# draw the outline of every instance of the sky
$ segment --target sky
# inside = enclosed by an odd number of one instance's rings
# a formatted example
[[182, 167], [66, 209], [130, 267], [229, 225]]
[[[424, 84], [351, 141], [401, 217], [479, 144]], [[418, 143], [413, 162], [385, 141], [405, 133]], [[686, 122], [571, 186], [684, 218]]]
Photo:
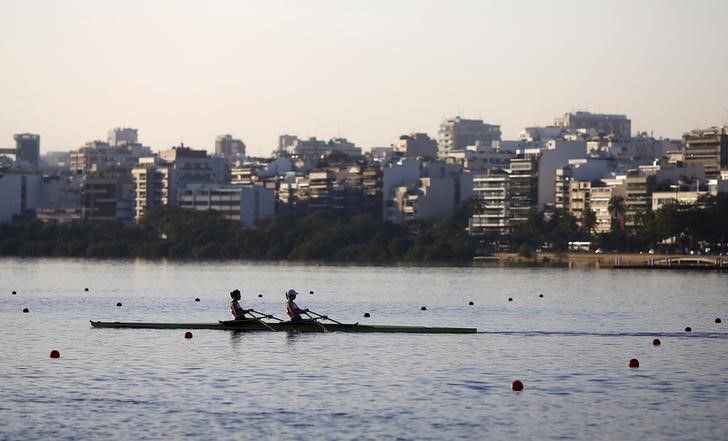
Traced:
[[139, 128], [140, 141], [158, 151], [180, 143], [213, 151], [215, 136], [229, 133], [245, 142], [251, 155], [267, 156], [275, 149], [280, 133], [326, 138], [344, 136], [361, 147], [388, 146], [399, 136], [416, 130], [435, 137], [441, 120], [458, 115], [501, 125], [504, 139], [515, 139], [522, 127], [553, 124], [553, 118], [575, 110], [628, 114], [633, 129], [675, 139], [690, 129], [728, 123], [728, 0], [493, 1], [313, 0], [279, 1], [196, 1], [0, 0], [0, 148], [13, 146], [13, 133], [40, 133], [42, 151], [75, 149], [92, 140], [105, 139], [108, 129], [120, 126]]

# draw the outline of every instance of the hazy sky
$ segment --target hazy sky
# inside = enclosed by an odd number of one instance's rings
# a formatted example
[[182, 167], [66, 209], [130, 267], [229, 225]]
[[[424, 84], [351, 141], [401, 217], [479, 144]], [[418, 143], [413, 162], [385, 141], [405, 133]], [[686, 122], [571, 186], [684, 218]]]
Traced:
[[108, 128], [124, 125], [139, 128], [141, 141], [157, 150], [183, 143], [212, 151], [216, 134], [230, 133], [246, 142], [249, 154], [266, 155], [273, 150], [281, 133], [323, 137], [344, 136], [363, 147], [389, 145], [398, 135], [417, 130], [434, 135], [443, 117], [462, 115], [501, 124], [505, 139], [514, 139], [521, 127], [553, 123], [553, 118], [572, 110], [628, 114], [634, 130], [654, 131], [655, 136], [679, 137], [686, 129], [728, 123], [728, 0], [585, 1], [374, 1], [240, 1], [152, 1], [0, 0], [0, 146], [13, 146], [12, 134], [22, 132], [40, 133], [43, 151], [77, 148], [89, 140], [105, 139]]

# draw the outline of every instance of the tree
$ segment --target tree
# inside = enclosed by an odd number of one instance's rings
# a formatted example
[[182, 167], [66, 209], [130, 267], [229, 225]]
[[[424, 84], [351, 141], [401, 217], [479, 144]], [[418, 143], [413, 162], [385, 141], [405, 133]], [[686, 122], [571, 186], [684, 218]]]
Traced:
[[624, 219], [626, 212], [626, 208], [625, 201], [623, 196], [614, 196], [610, 198], [608, 205], [608, 211], [612, 219], [616, 219], [619, 223], [620, 231], [624, 231]]
[[586, 207], [588, 208], [582, 212], [581, 221], [581, 225], [583, 229], [588, 233], [586, 234], [592, 235], [596, 232], [597, 218], [596, 214], [590, 207]]

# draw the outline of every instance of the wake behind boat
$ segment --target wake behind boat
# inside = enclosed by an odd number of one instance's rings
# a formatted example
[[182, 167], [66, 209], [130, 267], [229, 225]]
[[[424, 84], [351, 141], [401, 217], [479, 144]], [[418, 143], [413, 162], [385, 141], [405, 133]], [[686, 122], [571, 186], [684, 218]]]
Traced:
[[92, 328], [123, 328], [146, 329], [205, 329], [239, 331], [297, 332], [339, 332], [362, 333], [414, 333], [437, 334], [460, 334], [477, 332], [477, 328], [412, 326], [402, 325], [367, 325], [356, 323], [322, 323], [317, 320], [268, 322], [258, 319], [220, 321], [216, 323], [169, 323], [141, 322], [116, 322], [90, 321]]

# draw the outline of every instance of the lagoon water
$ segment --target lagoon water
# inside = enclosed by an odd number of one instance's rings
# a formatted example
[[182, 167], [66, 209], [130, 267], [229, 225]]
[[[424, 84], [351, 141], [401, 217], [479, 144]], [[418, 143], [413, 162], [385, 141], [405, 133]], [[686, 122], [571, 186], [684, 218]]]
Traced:
[[[317, 266], [228, 262], [192, 263], [31, 259], [0, 259], [0, 440], [57, 439], [355, 439], [452, 440], [456, 439], [699, 440], [728, 438], [728, 274], [707, 272], [627, 271], [554, 268]], [[300, 292], [298, 304], [347, 322], [478, 327], [474, 335], [236, 333], [214, 330], [194, 330], [194, 339], [183, 339], [184, 330], [92, 329], [88, 320], [205, 322], [228, 318], [228, 291], [238, 287], [243, 293], [243, 306], [283, 315], [283, 290], [292, 287]], [[518, 378], [526, 385], [522, 392], [513, 392], [509, 385]], [[640, 359], [639, 369], [628, 369], [630, 358]], [[60, 359], [49, 359], [50, 349], [60, 350]], [[652, 346], [653, 338], [661, 338], [662, 346]]]

